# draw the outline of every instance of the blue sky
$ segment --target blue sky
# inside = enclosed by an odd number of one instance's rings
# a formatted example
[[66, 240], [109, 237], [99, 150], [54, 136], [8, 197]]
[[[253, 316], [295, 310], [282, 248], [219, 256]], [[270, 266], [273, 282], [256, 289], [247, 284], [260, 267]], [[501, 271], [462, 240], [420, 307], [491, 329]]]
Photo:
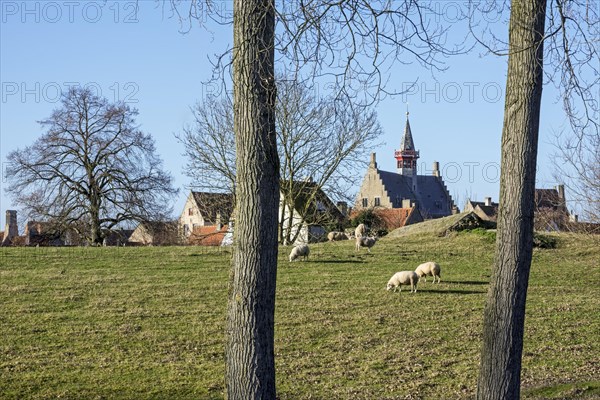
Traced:
[[[153, 135], [166, 169], [172, 173], [182, 194], [172, 201], [177, 214], [181, 211], [190, 181], [181, 173], [184, 165], [183, 148], [173, 136], [193, 120], [190, 108], [212, 90], [206, 83], [214, 73], [208, 58], [232, 45], [231, 27], [212, 24], [206, 29], [195, 26], [187, 33], [182, 33], [180, 23], [158, 2], [141, 0], [136, 14], [134, 1], [18, 1], [0, 0], [0, 80], [2, 84], [0, 119], [0, 159], [4, 168], [9, 151], [32, 144], [43, 133], [36, 121], [46, 118], [59, 104], [59, 92], [74, 84], [93, 87], [110, 100], [124, 100], [139, 110], [137, 121], [143, 130]], [[418, 82], [409, 93], [384, 99], [376, 108], [384, 131], [383, 145], [376, 150], [380, 169], [395, 171], [394, 151], [399, 145], [406, 118], [406, 102], [410, 111], [410, 120], [415, 144], [421, 155], [418, 166], [421, 174], [430, 173], [432, 162], [438, 160], [449, 191], [461, 209], [468, 197], [478, 200], [490, 195], [497, 202], [499, 188], [500, 142], [503, 116], [506, 58], [484, 55], [476, 49], [470, 54], [447, 59], [445, 72], [432, 73], [416, 64], [395, 66], [390, 76], [390, 86], [396, 89], [408, 88], [411, 83]], [[562, 108], [552, 87], [546, 86], [543, 99], [539, 150], [537, 187], [552, 187], [558, 183], [553, 180], [550, 160], [552, 132], [566, 125]], [[4, 192], [6, 180], [1, 180], [0, 209], [3, 227], [5, 211], [14, 207]], [[223, 2], [223, 10], [230, 10], [230, 2]]]

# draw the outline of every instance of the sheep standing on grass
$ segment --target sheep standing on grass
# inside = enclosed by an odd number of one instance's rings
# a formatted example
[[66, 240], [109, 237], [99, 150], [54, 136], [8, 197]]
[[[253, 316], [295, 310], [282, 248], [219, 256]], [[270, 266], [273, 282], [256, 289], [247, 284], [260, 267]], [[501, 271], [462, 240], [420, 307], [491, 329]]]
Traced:
[[401, 285], [411, 285], [411, 292], [417, 293], [417, 287], [419, 278], [417, 274], [413, 271], [401, 271], [394, 274], [390, 279], [387, 284], [387, 289], [388, 291], [393, 288], [395, 293], [397, 288], [400, 288], [401, 293]]
[[329, 233], [327, 237], [330, 242], [335, 241], [348, 240], [348, 239], [347, 235], [343, 232], [339, 232], [333, 231]]
[[415, 272], [419, 277], [419, 281], [423, 276], [426, 283], [426, 276], [429, 275], [433, 276], [433, 283], [435, 283], [437, 275], [438, 280], [438, 284], [440, 282], [441, 270], [440, 265], [434, 262], [427, 262], [418, 266]]
[[370, 253], [370, 248], [373, 247], [376, 242], [377, 238], [375, 237], [358, 237], [357, 235], [356, 240], [356, 251], [360, 251], [360, 247], [367, 247], [368, 252]]
[[357, 238], [362, 237], [366, 235], [366, 226], [362, 223], [358, 225], [355, 230], [355, 237]]
[[304, 244], [303, 245], [299, 245], [293, 248], [289, 256], [289, 261], [291, 262], [296, 259], [303, 256], [306, 261], [308, 257], [310, 252], [308, 245]]

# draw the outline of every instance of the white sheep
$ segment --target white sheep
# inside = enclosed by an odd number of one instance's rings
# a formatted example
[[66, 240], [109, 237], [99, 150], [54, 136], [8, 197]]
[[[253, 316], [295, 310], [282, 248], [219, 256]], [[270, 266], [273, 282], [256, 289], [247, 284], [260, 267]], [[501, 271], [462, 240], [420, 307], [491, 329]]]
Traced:
[[360, 247], [367, 247], [368, 252], [370, 253], [370, 248], [373, 247], [377, 240], [377, 238], [375, 237], [358, 237], [357, 235], [356, 240], [356, 251], [360, 251]]
[[401, 293], [401, 285], [411, 285], [411, 292], [417, 293], [417, 287], [419, 278], [417, 274], [413, 271], [401, 271], [394, 274], [390, 279], [387, 284], [387, 289], [388, 291], [393, 288], [395, 293], [397, 288], [400, 288]]
[[358, 238], [364, 236], [366, 233], [366, 226], [362, 223], [358, 225], [355, 230], [355, 237]]
[[433, 276], [433, 282], [435, 283], [436, 279], [436, 275], [438, 279], [438, 283], [440, 282], [441, 270], [440, 265], [434, 262], [425, 262], [427, 263], [420, 264], [415, 271], [419, 277], [419, 281], [423, 276], [426, 283], [426, 276], [429, 275]]
[[343, 232], [339, 232], [333, 231], [329, 233], [327, 237], [330, 242], [333, 241], [348, 240], [348, 239], [347, 235]]
[[289, 256], [289, 261], [291, 262], [297, 258], [302, 257], [304, 257], [304, 260], [307, 260], [308, 257], [310, 252], [308, 245], [304, 244], [297, 246], [293, 248]]

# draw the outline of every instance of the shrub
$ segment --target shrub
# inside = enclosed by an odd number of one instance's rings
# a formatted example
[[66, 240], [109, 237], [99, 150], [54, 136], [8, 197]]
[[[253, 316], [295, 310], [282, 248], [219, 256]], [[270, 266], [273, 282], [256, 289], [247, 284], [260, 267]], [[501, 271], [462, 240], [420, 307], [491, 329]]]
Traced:
[[533, 243], [533, 247], [535, 248], [548, 249], [554, 249], [557, 247], [558, 241], [556, 237], [550, 236], [545, 235], [537, 233], [534, 233]]

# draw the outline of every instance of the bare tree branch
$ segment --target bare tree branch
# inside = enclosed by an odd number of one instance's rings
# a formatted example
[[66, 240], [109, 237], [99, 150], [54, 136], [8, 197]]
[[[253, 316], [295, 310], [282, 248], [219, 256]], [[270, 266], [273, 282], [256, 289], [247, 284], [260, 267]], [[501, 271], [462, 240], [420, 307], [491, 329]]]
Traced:
[[[73, 87], [62, 99], [62, 107], [54, 111], [49, 118], [39, 123], [48, 130], [33, 145], [11, 152], [8, 156], [9, 166], [7, 174], [10, 184], [7, 190], [15, 202], [32, 218], [42, 218], [62, 228], [75, 227], [91, 243], [101, 243], [108, 233], [120, 224], [131, 221], [163, 219], [170, 213], [170, 198], [178, 192], [172, 186], [172, 177], [162, 170], [162, 160], [157, 156], [153, 138], [139, 130], [135, 123], [137, 111], [122, 103], [112, 104], [105, 99], [95, 96], [91, 91]], [[86, 228], [81, 228], [83, 220]]]

